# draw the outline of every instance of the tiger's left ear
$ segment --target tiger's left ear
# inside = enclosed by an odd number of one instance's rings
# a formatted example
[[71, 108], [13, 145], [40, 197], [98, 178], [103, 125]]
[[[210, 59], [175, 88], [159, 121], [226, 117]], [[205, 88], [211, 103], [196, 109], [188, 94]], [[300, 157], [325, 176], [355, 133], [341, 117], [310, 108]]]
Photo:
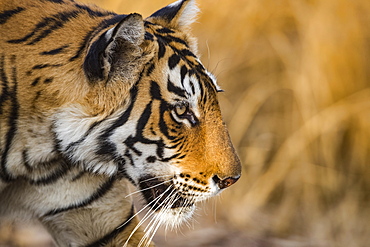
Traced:
[[153, 23], [161, 25], [165, 27], [181, 31], [186, 31], [189, 27], [196, 19], [196, 17], [199, 11], [198, 7], [196, 5], [195, 0], [179, 0], [157, 11], [150, 16], [146, 20]]
[[126, 16], [116, 25], [102, 34], [90, 45], [83, 65], [86, 77], [91, 84], [101, 81], [106, 81], [111, 76], [118, 73], [122, 75], [122, 79], [130, 80], [137, 71], [134, 69], [139, 66], [139, 62], [137, 62], [142, 55], [140, 46], [144, 41], [145, 30], [144, 26], [144, 22], [141, 15], [135, 13]]

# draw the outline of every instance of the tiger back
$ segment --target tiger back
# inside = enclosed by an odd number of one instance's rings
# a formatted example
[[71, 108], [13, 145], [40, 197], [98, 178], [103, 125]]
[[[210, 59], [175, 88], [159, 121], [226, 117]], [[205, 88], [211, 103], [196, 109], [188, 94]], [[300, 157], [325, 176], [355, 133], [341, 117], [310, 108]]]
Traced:
[[[161, 9], [144, 20], [140, 14], [119, 15], [92, 5], [87, 5], [67, 0], [43, 0], [13, 1], [1, 0], [0, 13], [0, 217], [32, 217], [40, 221], [50, 233], [58, 246], [153, 246], [151, 239], [160, 225], [172, 228], [191, 218], [198, 202], [214, 196], [237, 181], [241, 172], [240, 161], [232, 145], [218, 105], [217, 92], [221, 91], [214, 76], [204, 68], [197, 56], [196, 42], [189, 32], [189, 27], [197, 14], [195, 2], [191, 0], [180, 0]], [[148, 212], [140, 221], [133, 206], [129, 186], [131, 182], [142, 196]], [[144, 221], [149, 225], [141, 229]]]

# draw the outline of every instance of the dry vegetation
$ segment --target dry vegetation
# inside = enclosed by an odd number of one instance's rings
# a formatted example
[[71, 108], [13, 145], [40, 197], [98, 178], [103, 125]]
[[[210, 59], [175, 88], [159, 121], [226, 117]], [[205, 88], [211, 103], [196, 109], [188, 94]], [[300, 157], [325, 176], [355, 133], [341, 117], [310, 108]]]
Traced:
[[[239, 151], [244, 167], [242, 179], [219, 198], [205, 206], [199, 211], [201, 224], [195, 223], [195, 231], [173, 237], [169, 235], [166, 243], [159, 233], [157, 240], [162, 246], [324, 246], [363, 247], [370, 246], [370, 0], [198, 0], [202, 12], [198, 22], [194, 26], [194, 33], [199, 39], [199, 47], [203, 63], [218, 77], [219, 83], [227, 91], [220, 96], [223, 112], [233, 140]], [[138, 12], [148, 16], [152, 11], [169, 2], [162, 0], [99, 0], [96, 4], [123, 13]]]

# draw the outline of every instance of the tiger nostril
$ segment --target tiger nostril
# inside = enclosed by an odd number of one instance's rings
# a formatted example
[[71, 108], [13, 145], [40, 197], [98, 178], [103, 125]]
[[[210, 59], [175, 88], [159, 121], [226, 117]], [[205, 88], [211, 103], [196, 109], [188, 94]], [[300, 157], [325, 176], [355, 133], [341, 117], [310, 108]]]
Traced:
[[240, 177], [241, 176], [233, 177], [229, 177], [225, 179], [221, 180], [216, 174], [212, 179], [213, 179], [213, 181], [217, 184], [220, 189], [224, 189], [230, 186], [236, 182]]
[[222, 180], [216, 175], [215, 174], [212, 178], [215, 183], [218, 184], [220, 184], [218, 183]]

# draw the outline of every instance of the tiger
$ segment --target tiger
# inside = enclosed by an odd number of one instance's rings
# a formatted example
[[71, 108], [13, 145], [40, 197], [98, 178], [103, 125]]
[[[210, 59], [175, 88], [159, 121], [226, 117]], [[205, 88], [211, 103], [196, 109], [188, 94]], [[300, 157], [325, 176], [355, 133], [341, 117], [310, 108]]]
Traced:
[[[215, 77], [202, 64], [199, 58], [196, 39], [191, 35], [191, 24], [196, 20], [199, 10], [194, 0], [180, 0], [161, 8], [145, 19], [139, 13], [117, 14], [92, 4], [79, 3], [73, 0], [1, 0], [0, 10], [0, 216], [2, 220], [17, 219], [30, 219], [38, 221], [50, 234], [56, 246], [154, 246], [153, 237], [160, 225], [171, 230], [192, 219], [197, 203], [213, 197], [236, 182], [241, 177], [241, 164], [222, 117], [217, 94], [222, 91]], [[139, 211], [134, 207], [133, 194], [140, 195], [143, 206]]]

